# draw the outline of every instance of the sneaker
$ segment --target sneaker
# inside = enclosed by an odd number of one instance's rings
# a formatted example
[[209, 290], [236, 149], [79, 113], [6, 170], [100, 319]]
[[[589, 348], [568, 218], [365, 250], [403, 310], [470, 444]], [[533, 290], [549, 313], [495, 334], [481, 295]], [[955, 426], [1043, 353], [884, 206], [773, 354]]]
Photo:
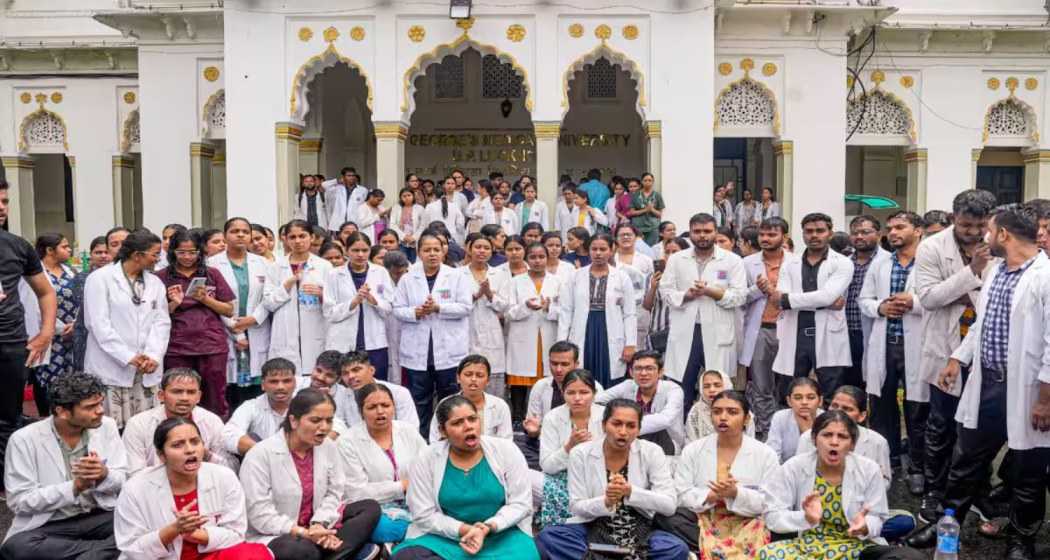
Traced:
[[359, 551], [354, 560], [374, 560], [379, 557], [379, 555], [382, 549], [379, 545], [372, 543], [366, 543]]

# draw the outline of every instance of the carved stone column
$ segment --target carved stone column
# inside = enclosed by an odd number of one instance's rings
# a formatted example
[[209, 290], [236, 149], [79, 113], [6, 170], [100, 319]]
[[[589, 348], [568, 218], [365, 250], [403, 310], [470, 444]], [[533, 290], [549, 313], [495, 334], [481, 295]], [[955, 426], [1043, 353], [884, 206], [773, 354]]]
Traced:
[[555, 217], [557, 204], [559, 197], [559, 172], [558, 151], [560, 135], [560, 122], [554, 121], [535, 121], [534, 125], [536, 141], [536, 177], [538, 188], [538, 198], [546, 204], [552, 217], [552, 224]]
[[299, 145], [302, 138], [302, 126], [293, 122], [279, 122], [275, 124], [276, 147], [276, 190], [278, 223], [283, 224], [291, 219], [293, 212], [293, 198], [298, 189], [299, 183]]
[[398, 193], [403, 184], [405, 172], [405, 144], [408, 133], [408, 128], [406, 124], [400, 121], [382, 121], [373, 123], [376, 140], [377, 187], [383, 190], [389, 203], [396, 206], [398, 198]]

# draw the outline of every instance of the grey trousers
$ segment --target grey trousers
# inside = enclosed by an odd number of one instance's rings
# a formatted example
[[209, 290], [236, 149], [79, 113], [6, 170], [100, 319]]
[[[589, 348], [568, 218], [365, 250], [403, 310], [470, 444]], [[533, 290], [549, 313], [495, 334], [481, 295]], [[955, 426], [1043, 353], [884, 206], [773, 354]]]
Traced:
[[776, 400], [776, 375], [772, 368], [779, 346], [775, 328], [760, 328], [757, 336], [745, 393], [751, 406], [755, 421], [756, 433], [764, 434], [768, 433], [772, 416], [778, 408]]

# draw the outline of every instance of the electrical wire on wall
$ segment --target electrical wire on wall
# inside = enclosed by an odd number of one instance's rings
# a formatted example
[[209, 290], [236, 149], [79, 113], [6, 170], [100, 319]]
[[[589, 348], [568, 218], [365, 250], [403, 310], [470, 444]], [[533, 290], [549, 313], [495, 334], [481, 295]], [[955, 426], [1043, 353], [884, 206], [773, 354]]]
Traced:
[[[861, 105], [860, 114], [856, 122], [846, 137], [846, 143], [853, 137], [863, 122], [868, 107], [866, 87], [862, 78], [863, 72], [875, 54], [877, 42], [876, 38], [877, 27], [872, 25], [867, 36], [859, 45], [847, 53], [847, 70], [853, 78], [847, 96], [847, 103], [853, 103], [859, 101]], [[851, 67], [849, 58], [856, 55], [856, 62], [855, 67]], [[864, 58], [864, 51], [870, 44], [870, 51]], [[857, 95], [858, 85], [860, 90], [859, 99]]]

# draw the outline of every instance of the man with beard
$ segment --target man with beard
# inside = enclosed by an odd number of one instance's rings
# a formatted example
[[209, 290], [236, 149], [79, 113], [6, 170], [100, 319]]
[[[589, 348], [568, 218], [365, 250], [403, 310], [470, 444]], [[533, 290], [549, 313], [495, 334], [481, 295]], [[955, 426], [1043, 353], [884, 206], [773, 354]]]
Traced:
[[902, 451], [900, 419], [901, 415], [897, 402], [897, 389], [903, 383], [905, 391], [904, 409], [909, 445], [908, 484], [912, 494], [921, 496], [924, 490], [923, 472], [925, 422], [929, 411], [929, 386], [919, 376], [919, 362], [922, 309], [914, 296], [914, 280], [911, 276], [917, 249], [923, 234], [922, 218], [914, 212], [901, 211], [894, 214], [888, 220], [888, 240], [894, 251], [888, 258], [877, 259], [870, 265], [859, 299], [860, 311], [873, 322], [863, 365], [864, 377], [868, 393], [872, 396], [869, 411], [871, 428], [887, 439], [892, 463], [900, 464]]
[[[926, 492], [919, 511], [919, 518], [926, 523], [934, 523], [941, 515], [940, 503], [947, 480], [948, 468], [956, 436], [955, 414], [963, 383], [959, 383], [948, 391], [942, 391], [936, 384], [938, 374], [967, 333], [976, 316], [975, 307], [983, 275], [990, 262], [989, 248], [982, 242], [988, 218], [997, 201], [990, 192], [976, 189], [964, 191], [956, 196], [953, 202], [954, 224], [923, 241], [917, 251], [913, 270], [915, 294], [924, 311], [921, 335], [919, 369], [920, 378], [930, 386], [930, 410], [926, 427], [924, 469]], [[966, 380], [968, 369], [962, 368], [962, 382]]]
[[832, 219], [824, 213], [811, 213], [802, 218], [803, 238], [806, 248], [802, 254], [785, 259], [776, 289], [768, 294], [769, 298], [777, 303], [782, 311], [778, 319], [777, 334], [780, 341], [773, 368], [779, 375], [777, 379], [779, 402], [783, 403], [793, 377], [806, 377], [815, 369], [822, 395], [831, 395], [843, 382], [843, 369], [851, 365], [848, 335], [845, 328], [844, 298], [853, 274], [853, 264], [850, 259], [830, 250], [828, 245], [833, 231]]
[[776, 289], [782, 264], [785, 257], [784, 240], [789, 228], [788, 223], [778, 216], [764, 219], [758, 229], [758, 242], [761, 252], [750, 255], [742, 259], [748, 276], [749, 292], [748, 299], [750, 303], [744, 319], [744, 338], [740, 356], [740, 365], [750, 368], [746, 392], [754, 411], [756, 435], [763, 441], [768, 433], [772, 415], [777, 410], [776, 391], [776, 377], [772, 368], [778, 348], [777, 321], [780, 311], [776, 302], [769, 299], [768, 295]]
[[263, 394], [244, 403], [235, 410], [223, 430], [223, 438], [228, 452], [242, 457], [257, 443], [278, 431], [288, 411], [288, 407], [296, 388], [296, 366], [285, 358], [272, 358], [263, 364], [261, 374], [261, 386]]
[[1050, 255], [1050, 200], [1038, 198], [1039, 199], [1032, 199], [1024, 204], [1035, 212], [1039, 225], [1039, 233], [1037, 243], [1042, 250]]
[[846, 314], [852, 365], [845, 371], [844, 384], [860, 387], [864, 387], [864, 378], [862, 366], [869, 335], [871, 331], [872, 319], [861, 313], [858, 302], [869, 269], [873, 263], [889, 255], [880, 245], [880, 234], [881, 226], [879, 220], [868, 214], [854, 217], [850, 224], [849, 242], [854, 251], [849, 256], [854, 265], [854, 273], [846, 295]]
[[[1003, 260], [985, 273], [978, 306], [978, 318], [939, 376], [937, 385], [946, 392], [959, 378], [962, 364], [972, 368], [961, 397], [956, 418], [960, 423], [943, 502], [945, 508], [954, 509], [961, 524], [1002, 445], [1006, 443], [1014, 456], [1008, 474], [1012, 487], [1006, 560], [1026, 560], [1035, 559], [1034, 542], [1045, 514], [1045, 477], [1050, 458], [1050, 364], [1050, 319], [1050, 259], [1037, 247], [1038, 221], [1032, 208], [1012, 207], [998, 210], [988, 222], [987, 242], [991, 254]], [[936, 542], [936, 524], [929, 524], [908, 540], [912, 546], [929, 547]]]
[[126, 456], [115, 421], [103, 415], [103, 397], [105, 388], [96, 376], [84, 373], [71, 373], [57, 378], [48, 389], [52, 416], [18, 430], [10, 437], [5, 476], [8, 506], [15, 516], [0, 552], [4, 558], [71, 558], [116, 559], [119, 554], [113, 535], [113, 510], [126, 477]]

